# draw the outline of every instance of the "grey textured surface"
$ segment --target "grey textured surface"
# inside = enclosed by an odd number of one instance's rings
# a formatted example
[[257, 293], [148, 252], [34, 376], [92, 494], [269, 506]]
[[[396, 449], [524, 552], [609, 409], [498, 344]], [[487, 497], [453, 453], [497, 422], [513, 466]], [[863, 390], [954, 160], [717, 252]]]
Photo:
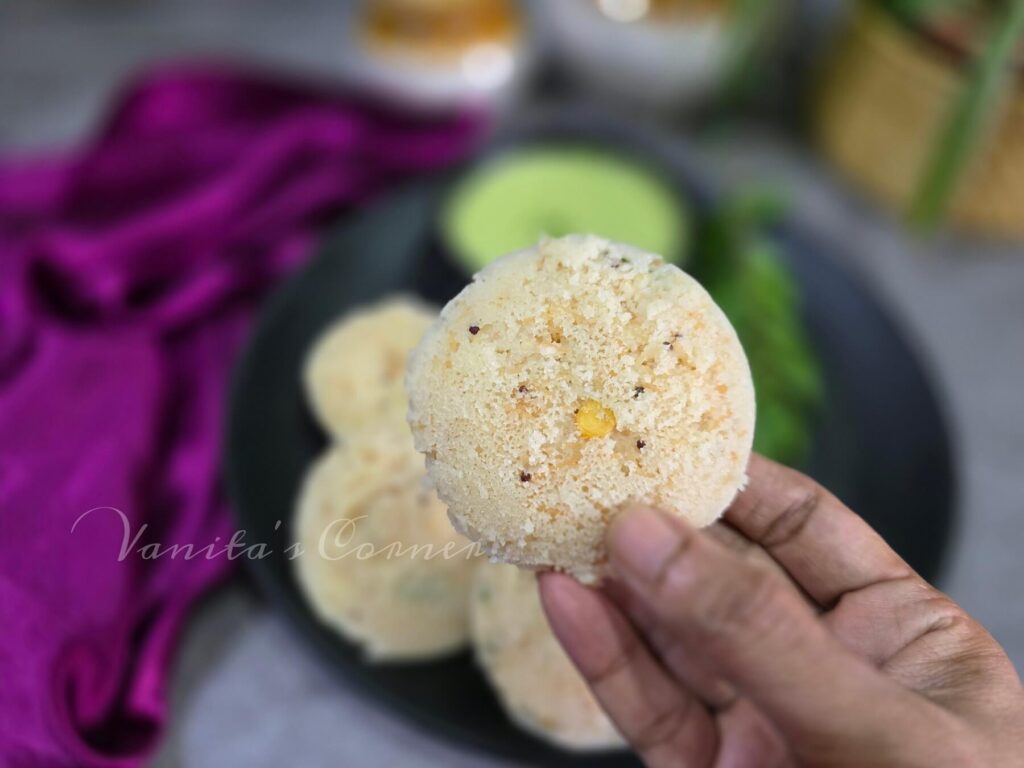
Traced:
[[345, 686], [313, 657], [281, 619], [263, 608], [244, 586], [234, 584], [209, 597], [194, 617], [178, 658], [172, 706], [173, 726], [154, 765], [164, 768], [235, 768], [279, 768], [287, 765], [305, 768], [337, 768], [341, 766], [385, 766], [396, 768], [424, 765], [443, 765], [455, 768], [497, 763], [459, 750], [393, 717], [390, 713]]
[[[885, 215], [858, 200], [814, 160], [785, 141], [754, 131], [698, 150], [710, 173], [726, 185], [751, 179], [783, 183], [792, 190], [796, 217], [821, 235], [842, 243], [854, 267], [882, 295], [919, 345], [946, 401], [957, 440], [961, 484], [961, 520], [942, 586], [993, 631], [1020, 668], [1024, 666], [1024, 556], [1024, 504], [1021, 475], [1024, 464], [1024, 250], [948, 239], [924, 243], [909, 241]], [[144, 63], [183, 55], [226, 54], [320, 75], [335, 72], [340, 43], [341, 0], [0, 0], [0, 149], [64, 146], [89, 133], [116, 86]], [[494, 764], [480, 756], [463, 753], [400, 721], [352, 691], [316, 663], [296, 636], [239, 582], [211, 594], [191, 621], [175, 671], [172, 727], [156, 763], [164, 768], [215, 766], [459, 765]]]

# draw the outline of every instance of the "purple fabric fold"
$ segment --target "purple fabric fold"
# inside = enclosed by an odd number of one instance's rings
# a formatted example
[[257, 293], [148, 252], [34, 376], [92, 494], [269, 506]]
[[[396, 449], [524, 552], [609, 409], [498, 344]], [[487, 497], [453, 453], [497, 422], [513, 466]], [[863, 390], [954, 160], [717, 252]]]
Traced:
[[343, 94], [222, 68], [170, 67], [146, 76], [126, 93], [95, 140], [81, 152], [43, 160], [0, 162], [0, 764], [14, 768], [135, 766], [151, 752], [166, 717], [166, 675], [179, 626], [194, 600], [230, 570], [228, 557], [145, 557], [146, 544], [203, 546], [230, 540], [231, 526], [218, 484], [226, 379], [255, 307], [271, 286], [306, 259], [319, 231], [346, 210], [412, 175], [442, 167], [464, 156], [482, 132], [479, 118], [411, 116]]

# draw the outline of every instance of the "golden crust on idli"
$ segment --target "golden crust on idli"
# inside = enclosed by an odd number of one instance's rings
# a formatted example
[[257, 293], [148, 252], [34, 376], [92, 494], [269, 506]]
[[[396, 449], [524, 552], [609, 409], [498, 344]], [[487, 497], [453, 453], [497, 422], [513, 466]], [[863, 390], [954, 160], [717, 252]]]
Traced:
[[436, 317], [435, 309], [409, 297], [396, 297], [350, 313], [330, 326], [315, 342], [306, 360], [303, 377], [307, 398], [320, 425], [335, 438], [340, 438], [348, 431], [360, 429], [379, 422], [399, 422], [405, 417], [406, 403], [404, 380], [407, 357]]
[[432, 658], [460, 650], [468, 641], [467, 605], [473, 569], [479, 560], [472, 544], [454, 531], [436, 494], [425, 486], [422, 458], [414, 450], [407, 429], [354, 432], [344, 444], [332, 448], [311, 467], [301, 491], [294, 526], [303, 553], [294, 560], [299, 584], [319, 618], [347, 638], [362, 645], [368, 658], [375, 660], [411, 660]]
[[498, 695], [508, 715], [529, 732], [564, 748], [576, 750], [599, 750], [620, 747], [623, 741], [592, 695], [586, 684], [558, 642], [549, 626], [540, 602], [535, 574], [512, 566], [483, 562], [474, 577], [470, 615], [471, 632], [476, 658]]
[[602, 577], [605, 566], [604, 534], [609, 520], [624, 503], [633, 501], [661, 507], [703, 527], [716, 519], [743, 485], [753, 437], [755, 406], [750, 369], [733, 327], [703, 288], [690, 276], [657, 256], [589, 235], [542, 241], [538, 247], [506, 256], [487, 267], [446, 307], [411, 356], [407, 385], [410, 400], [409, 421], [419, 450], [426, 455], [429, 474], [456, 527], [499, 560], [528, 567], [555, 567], [588, 582]]

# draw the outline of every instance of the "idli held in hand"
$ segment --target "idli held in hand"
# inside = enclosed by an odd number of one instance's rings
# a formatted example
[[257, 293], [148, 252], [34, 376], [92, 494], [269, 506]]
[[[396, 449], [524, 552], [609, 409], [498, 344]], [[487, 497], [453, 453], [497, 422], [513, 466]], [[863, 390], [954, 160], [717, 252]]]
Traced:
[[544, 240], [538, 247], [503, 257], [483, 270], [443, 311], [411, 356], [407, 385], [410, 400], [409, 421], [418, 449], [426, 455], [428, 472], [456, 527], [500, 560], [526, 567], [554, 567], [589, 582], [601, 578], [605, 568], [604, 534], [611, 517], [628, 501], [667, 509], [701, 527], [715, 521], [742, 486], [753, 439], [755, 408], [750, 369], [733, 327], [704, 289], [689, 275], [655, 255], [588, 235]]

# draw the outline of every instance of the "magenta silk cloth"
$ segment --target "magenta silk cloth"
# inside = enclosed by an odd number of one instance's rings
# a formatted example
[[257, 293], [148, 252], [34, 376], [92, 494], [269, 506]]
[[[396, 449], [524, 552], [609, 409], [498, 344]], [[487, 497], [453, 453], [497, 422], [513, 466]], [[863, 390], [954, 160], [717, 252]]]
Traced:
[[463, 156], [480, 134], [480, 121], [469, 116], [414, 118], [343, 95], [222, 69], [171, 67], [152, 74], [130, 90], [96, 140], [76, 155], [52, 161], [0, 162], [0, 763], [7, 768], [138, 765], [150, 753], [166, 716], [166, 677], [176, 635], [189, 606], [232, 567], [228, 557], [120, 557], [126, 520], [132, 537], [147, 523], [139, 543], [206, 545], [231, 538], [231, 526], [220, 491], [219, 467], [227, 376], [258, 301], [273, 284], [308, 257], [317, 232], [346, 208], [413, 174], [444, 166]]

